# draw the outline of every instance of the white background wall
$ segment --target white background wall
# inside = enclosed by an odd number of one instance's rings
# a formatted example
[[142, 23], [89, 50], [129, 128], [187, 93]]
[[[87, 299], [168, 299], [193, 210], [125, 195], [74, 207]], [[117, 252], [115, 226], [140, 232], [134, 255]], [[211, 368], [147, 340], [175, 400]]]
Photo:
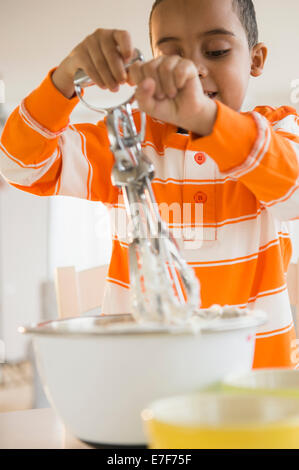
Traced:
[[[30, 196], [8, 187], [0, 192], [0, 262], [1, 284], [0, 339], [5, 338], [8, 359], [17, 359], [24, 354], [26, 343], [15, 330], [19, 324], [38, 321], [41, 316], [41, 303], [39, 295], [40, 282], [52, 276], [54, 267], [64, 263], [85, 266], [104, 261], [109, 257], [108, 232], [97, 246], [96, 228], [92, 227], [89, 238], [96, 248], [93, 258], [79, 244], [70, 249], [73, 231], [79, 231], [83, 240], [95, 210], [99, 219], [105, 217], [104, 211], [91, 203], [59, 200], [52, 201], [49, 206], [49, 199]], [[76, 44], [98, 27], [122, 28], [131, 31], [135, 46], [142, 49], [146, 57], [150, 59], [147, 20], [152, 0], [35, 0], [0, 0], [0, 77], [6, 81], [6, 109], [8, 113], [40, 83], [50, 68], [60, 63]], [[260, 39], [269, 46], [268, 62], [263, 76], [251, 81], [244, 109], [250, 109], [257, 104], [277, 106], [284, 104], [290, 105], [291, 81], [299, 77], [298, 51], [299, 41], [298, 25], [299, 11], [299, 0], [255, 0], [260, 31]], [[80, 104], [71, 116], [72, 121], [96, 121], [97, 117], [93, 112], [87, 114]], [[299, 226], [294, 228], [294, 258], [299, 256]], [[49, 223], [59, 228], [49, 238]], [[66, 210], [73, 214], [68, 220], [63, 216]]]

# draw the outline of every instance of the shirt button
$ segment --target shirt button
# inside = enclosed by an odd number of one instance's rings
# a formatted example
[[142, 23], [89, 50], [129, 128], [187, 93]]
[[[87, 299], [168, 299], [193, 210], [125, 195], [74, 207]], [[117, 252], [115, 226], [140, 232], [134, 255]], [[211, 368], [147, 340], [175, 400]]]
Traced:
[[196, 163], [200, 165], [202, 165], [206, 160], [206, 155], [202, 152], [198, 152], [200, 153], [195, 154], [194, 158]]
[[201, 192], [197, 192], [194, 196], [194, 199], [196, 203], [205, 203], [207, 200], [207, 195], [205, 193]]

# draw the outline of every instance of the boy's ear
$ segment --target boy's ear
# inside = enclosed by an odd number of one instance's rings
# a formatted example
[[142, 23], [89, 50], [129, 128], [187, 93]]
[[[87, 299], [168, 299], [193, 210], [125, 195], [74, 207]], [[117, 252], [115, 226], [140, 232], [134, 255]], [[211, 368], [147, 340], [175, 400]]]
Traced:
[[268, 54], [268, 50], [264, 43], [259, 43], [252, 48], [251, 57], [252, 64], [251, 67], [251, 74], [253, 77], [257, 77], [261, 75], [263, 71], [264, 65]]

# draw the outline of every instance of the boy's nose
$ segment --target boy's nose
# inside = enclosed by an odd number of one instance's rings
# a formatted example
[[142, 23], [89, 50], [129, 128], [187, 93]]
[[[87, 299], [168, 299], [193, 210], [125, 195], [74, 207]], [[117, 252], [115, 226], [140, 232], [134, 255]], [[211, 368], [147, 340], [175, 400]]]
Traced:
[[208, 70], [204, 62], [202, 54], [197, 50], [195, 51], [194, 51], [190, 54], [190, 58], [196, 66], [200, 77], [205, 78], [208, 74]]
[[196, 68], [197, 66], [198, 73], [201, 78], [203, 78], [207, 77], [208, 73], [208, 69], [207, 68], [204, 64], [200, 63], [196, 63], [195, 61]]

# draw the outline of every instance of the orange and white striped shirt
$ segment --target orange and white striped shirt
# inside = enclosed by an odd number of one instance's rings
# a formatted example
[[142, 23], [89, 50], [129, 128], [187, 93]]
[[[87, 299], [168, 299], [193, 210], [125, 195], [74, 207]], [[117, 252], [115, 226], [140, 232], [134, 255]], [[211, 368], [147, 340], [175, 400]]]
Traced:
[[[190, 210], [187, 217], [178, 218], [176, 210], [161, 215], [168, 217], [169, 226], [183, 237], [177, 237], [185, 260], [194, 268], [201, 285], [201, 307], [206, 308], [214, 304], [263, 309], [268, 313], [268, 322], [257, 332], [254, 367], [297, 367], [295, 333], [286, 284], [286, 275], [292, 252], [288, 222], [299, 218], [299, 116], [292, 107], [257, 107], [253, 112], [237, 113], [218, 101], [218, 115], [212, 134], [206, 137], [179, 134], [175, 126], [148, 118], [144, 151], [153, 162], [156, 170], [153, 189], [160, 208], [189, 206]], [[51, 80], [52, 69], [39, 87], [26, 97], [10, 116], [3, 131], [0, 146], [0, 169], [7, 181], [17, 188], [41, 196], [64, 195], [99, 201], [109, 205], [114, 223], [113, 246], [103, 309], [104, 313], [120, 313], [128, 311], [130, 285], [126, 233], [119, 233], [119, 225], [114, 220], [122, 220], [125, 210], [119, 189], [111, 185], [111, 172], [115, 160], [110, 150], [105, 124], [101, 121], [96, 125], [87, 123], [73, 125], [69, 124], [69, 116], [78, 102], [77, 97], [68, 100], [56, 89]], [[196, 229], [196, 239], [187, 234], [188, 229]], [[137, 111], [134, 116], [138, 127], [140, 118]], [[198, 216], [197, 205], [202, 208], [202, 218]]]

